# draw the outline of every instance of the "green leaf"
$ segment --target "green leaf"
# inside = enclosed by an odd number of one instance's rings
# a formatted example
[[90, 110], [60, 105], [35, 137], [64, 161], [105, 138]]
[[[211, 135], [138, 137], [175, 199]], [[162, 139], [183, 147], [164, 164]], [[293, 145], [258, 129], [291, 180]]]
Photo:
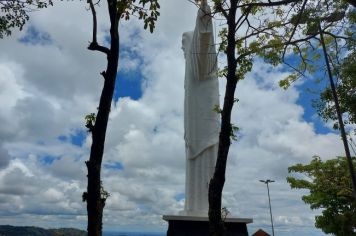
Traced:
[[[321, 158], [316, 156], [307, 164], [297, 164], [289, 167], [288, 172], [296, 175], [287, 177], [287, 181], [293, 189], [306, 189], [310, 191], [306, 195], [302, 196], [302, 200], [307, 204], [309, 204], [311, 209], [323, 209], [322, 214], [315, 217], [317, 227], [321, 229], [326, 233], [331, 233], [335, 235], [347, 235], [354, 236], [353, 228], [356, 224], [355, 211], [356, 213], [356, 201], [354, 200], [351, 181], [347, 166], [347, 161], [345, 157], [340, 157], [322, 162]], [[356, 164], [356, 158], [353, 158], [353, 163]]]

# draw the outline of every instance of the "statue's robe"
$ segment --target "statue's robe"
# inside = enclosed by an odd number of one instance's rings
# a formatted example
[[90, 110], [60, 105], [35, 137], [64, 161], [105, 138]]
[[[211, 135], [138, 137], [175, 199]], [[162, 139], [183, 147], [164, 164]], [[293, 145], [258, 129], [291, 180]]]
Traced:
[[219, 103], [219, 88], [217, 76], [217, 54], [215, 49], [213, 33], [212, 21], [209, 8], [206, 4], [205, 8], [199, 9], [194, 32], [187, 32], [183, 34], [183, 43], [182, 47], [184, 51], [186, 61], [185, 78], [184, 124], [185, 132], [184, 136], [186, 147], [186, 183], [185, 206], [183, 214], [192, 215], [202, 215], [207, 216], [208, 208], [208, 185], [214, 171], [218, 148], [218, 138], [220, 126], [219, 114], [214, 109]]

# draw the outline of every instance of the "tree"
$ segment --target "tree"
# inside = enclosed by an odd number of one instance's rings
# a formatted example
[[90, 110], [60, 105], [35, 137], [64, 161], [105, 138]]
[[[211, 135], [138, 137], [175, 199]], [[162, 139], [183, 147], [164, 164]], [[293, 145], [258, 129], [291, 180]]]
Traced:
[[104, 53], [107, 58], [107, 66], [105, 71], [101, 72], [103, 79], [103, 87], [98, 108], [97, 114], [92, 113], [86, 117], [86, 126], [92, 135], [92, 142], [89, 160], [85, 162], [88, 170], [88, 179], [87, 192], [83, 192], [83, 201], [87, 201], [88, 225], [88, 236], [102, 236], [102, 225], [103, 209], [105, 205], [106, 198], [110, 195], [103, 189], [101, 178], [101, 166], [103, 158], [105, 139], [110, 109], [114, 91], [117, 74], [119, 58], [119, 33], [118, 29], [120, 19], [128, 20], [133, 15], [138, 15], [138, 18], [143, 20], [145, 30], [148, 26], [152, 33], [159, 13], [158, 10], [160, 7], [158, 0], [107, 0], [107, 4], [110, 21], [110, 47], [100, 45], [97, 41], [97, 20], [95, 7], [98, 5], [91, 0], [87, 0], [93, 16], [93, 29], [92, 40], [88, 47], [89, 50], [98, 51]]
[[[321, 46], [312, 42], [319, 35], [319, 31], [312, 30], [317, 26], [313, 20], [305, 20], [305, 17], [312, 13], [315, 19], [337, 18], [338, 20], [322, 23], [320, 32], [328, 33], [331, 39], [340, 39], [339, 35], [329, 31], [342, 24], [337, 24], [344, 18], [330, 13], [346, 12], [350, 5], [342, 1], [292, 0], [266, 1], [240, 0], [213, 0], [214, 12], [222, 16], [226, 24], [219, 34], [222, 40], [219, 50], [226, 55], [227, 65], [220, 71], [220, 75], [226, 78], [226, 87], [222, 109], [217, 109], [221, 114], [221, 129], [219, 139], [219, 145], [216, 165], [214, 174], [209, 184], [209, 212], [210, 236], [224, 236], [224, 227], [221, 215], [221, 209], [222, 191], [224, 186], [227, 158], [232, 139], [236, 138], [234, 131], [238, 129], [231, 121], [231, 114], [234, 103], [238, 101], [235, 97], [235, 93], [237, 82], [243, 79], [246, 73], [250, 71], [253, 65], [253, 57], [258, 56], [263, 58], [274, 66], [284, 62], [297, 71], [289, 76], [286, 80], [282, 81], [282, 85], [289, 84], [297, 79], [302, 70], [311, 69], [310, 63], [308, 64], [309, 57], [307, 52], [310, 48], [319, 52]], [[301, 64], [297, 69], [285, 60], [285, 55], [295, 54], [301, 58]], [[310, 12], [309, 9], [317, 9], [317, 12]]]
[[[221, 114], [221, 129], [219, 139], [219, 145], [216, 165], [214, 174], [209, 184], [209, 213], [210, 235], [215, 236], [220, 236], [224, 235], [224, 227], [221, 215], [221, 209], [222, 191], [224, 186], [227, 158], [231, 142], [231, 138], [236, 138], [234, 132], [237, 127], [231, 123], [231, 114], [234, 103], [238, 101], [235, 97], [235, 93], [237, 82], [243, 79], [246, 73], [252, 69], [253, 60], [251, 56], [264, 54], [273, 64], [277, 64], [276, 49], [281, 49], [283, 45], [275, 30], [278, 27], [283, 26], [281, 6], [293, 1], [264, 2], [245, 1], [229, 0], [231, 1], [214, 0], [214, 6], [215, 12], [223, 16], [227, 26], [223, 28], [219, 35], [222, 39], [219, 49], [219, 51], [226, 54], [227, 66], [221, 70], [220, 75], [226, 78], [226, 87], [223, 106], [219, 111]], [[266, 7], [276, 7], [270, 11], [274, 13], [276, 18], [255, 21], [254, 17]], [[242, 35], [240, 31], [243, 27], [247, 28]], [[240, 14], [239, 18], [236, 14]]]
[[[322, 48], [322, 55], [318, 52], [319, 50], [312, 45], [308, 48], [303, 47], [302, 51], [306, 51], [301, 55], [302, 59], [301, 67], [312, 73], [316, 64], [310, 60], [308, 63], [308, 54], [312, 54], [314, 59], [322, 58], [325, 60], [321, 63], [325, 65], [330, 87], [328, 90], [333, 103], [332, 110], [329, 110], [337, 120], [337, 126], [340, 131], [340, 135], [344, 146], [345, 153], [349, 167], [350, 175], [352, 182], [355, 200], [356, 198], [356, 176], [351, 157], [350, 150], [347, 139], [347, 135], [342, 115], [342, 108], [340, 104], [340, 99], [337, 93], [337, 87], [332, 74], [339, 75], [337, 66], [339, 60], [343, 58], [343, 55], [354, 52], [356, 39], [355, 38], [354, 24], [355, 22], [356, 12], [352, 9], [348, 9], [349, 5], [343, 2], [339, 2], [335, 1], [330, 4], [323, 4], [327, 7], [324, 12], [323, 5], [318, 2], [317, 6], [311, 7], [309, 6], [305, 8], [303, 19], [299, 17], [296, 21], [296, 25], [302, 24], [306, 25], [306, 34], [310, 35], [318, 31], [319, 37], [317, 39]], [[289, 79], [294, 80], [300, 76], [295, 74], [292, 74]], [[305, 75], [299, 72], [296, 68], [297, 73], [303, 76]], [[322, 24], [327, 27], [322, 30]], [[350, 26], [350, 28], [344, 26], [346, 25]], [[343, 21], [341, 24], [338, 22]]]
[[48, 6], [53, 4], [52, 0], [28, 0], [24, 1], [18, 0], [0, 0], [0, 39], [11, 34], [11, 30], [16, 27], [22, 30], [23, 27], [27, 20], [29, 20], [29, 12], [30, 12], [36, 9], [46, 8]]
[[[340, 106], [344, 115], [344, 124], [356, 124], [356, 60], [356, 52], [351, 52], [343, 61], [340, 66], [337, 67], [337, 71], [339, 71], [338, 81], [337, 92], [340, 102]], [[318, 101], [314, 104], [317, 109], [319, 114], [326, 122], [330, 120], [335, 121], [334, 125], [334, 129], [339, 129], [339, 125], [337, 122], [337, 117], [335, 113], [335, 105], [333, 101], [332, 93], [330, 88], [326, 88], [320, 95], [320, 101]], [[356, 129], [354, 131], [356, 134]]]
[[[356, 235], [355, 229], [356, 227], [356, 202], [353, 197], [352, 185], [349, 172], [348, 171], [348, 164], [345, 157], [338, 157], [334, 159], [323, 161], [318, 157], [313, 157], [312, 161], [308, 164], [305, 165], [301, 164], [294, 165], [288, 168], [289, 173], [298, 173], [297, 177], [287, 176], [287, 181], [293, 189], [305, 189], [309, 190], [309, 194], [302, 197], [302, 200], [307, 204], [309, 204], [311, 209], [322, 209], [322, 215], [315, 216], [315, 226], [321, 229], [328, 234], [333, 234], [337, 236], [349, 236]], [[354, 156], [353, 161], [356, 165], [356, 159]]]

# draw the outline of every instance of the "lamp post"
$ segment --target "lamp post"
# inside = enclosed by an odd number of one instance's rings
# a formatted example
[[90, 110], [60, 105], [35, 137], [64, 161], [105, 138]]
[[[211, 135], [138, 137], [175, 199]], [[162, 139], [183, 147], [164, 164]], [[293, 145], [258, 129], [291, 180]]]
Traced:
[[272, 230], [272, 234], [273, 236], [275, 235], [274, 232], [274, 228], [272, 215], [271, 204], [270, 198], [269, 187], [269, 183], [276, 182], [273, 180], [268, 179], [266, 180], [260, 180], [260, 182], [265, 183], [267, 186], [268, 193], [269, 207], [270, 211], [270, 215]]

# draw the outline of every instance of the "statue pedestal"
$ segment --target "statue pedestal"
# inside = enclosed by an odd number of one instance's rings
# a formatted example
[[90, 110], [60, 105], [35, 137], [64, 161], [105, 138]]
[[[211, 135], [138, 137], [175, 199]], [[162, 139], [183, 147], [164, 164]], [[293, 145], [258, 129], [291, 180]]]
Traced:
[[[171, 215], [170, 215], [164, 215], [163, 219], [168, 222], [168, 227], [167, 236], [209, 236], [209, 224], [208, 217], [196, 216]], [[253, 222], [253, 220], [248, 218], [226, 218], [225, 221], [226, 232], [226, 236], [248, 236], [247, 224]]]

